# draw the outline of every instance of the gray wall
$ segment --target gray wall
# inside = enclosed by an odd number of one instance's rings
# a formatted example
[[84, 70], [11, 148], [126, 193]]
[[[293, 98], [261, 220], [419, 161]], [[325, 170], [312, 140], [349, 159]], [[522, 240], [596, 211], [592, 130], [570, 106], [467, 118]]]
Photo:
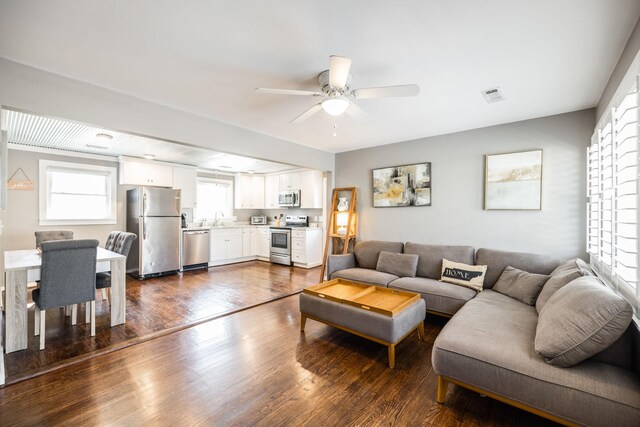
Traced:
[[0, 105], [56, 117], [78, 121], [117, 131], [123, 131], [170, 140], [220, 151], [325, 171], [334, 171], [334, 154], [290, 142], [208, 118], [167, 107], [17, 63], [0, 56]]
[[640, 21], [639, 19], [633, 30], [621, 55], [619, 60], [614, 69], [599, 101], [596, 110], [596, 122], [598, 121], [605, 111], [608, 104], [611, 100], [616, 90], [637, 54], [640, 49]]
[[[565, 258], [586, 256], [585, 245], [585, 163], [586, 151], [595, 122], [595, 109], [581, 111], [383, 146], [336, 154], [336, 187], [358, 186], [359, 238], [405, 241], [435, 244], [458, 244], [546, 254]], [[527, 150], [543, 148], [543, 188], [542, 211], [483, 211], [484, 171], [484, 155]], [[432, 162], [432, 207], [372, 208], [372, 169], [424, 161]]]
[[28, 249], [35, 247], [34, 231], [50, 229], [69, 229], [74, 230], [74, 238], [94, 238], [100, 240], [100, 245], [104, 244], [109, 233], [114, 230], [124, 230], [125, 224], [124, 214], [126, 190], [132, 187], [118, 185], [118, 191], [117, 224], [105, 225], [39, 226], [39, 159], [43, 159], [75, 163], [92, 164], [105, 166], [118, 167], [118, 163], [45, 153], [32, 152], [17, 150], [8, 150], [8, 172], [10, 176], [20, 166], [34, 184], [34, 189], [30, 191], [24, 191], [8, 190], [7, 209], [4, 214], [4, 250]]

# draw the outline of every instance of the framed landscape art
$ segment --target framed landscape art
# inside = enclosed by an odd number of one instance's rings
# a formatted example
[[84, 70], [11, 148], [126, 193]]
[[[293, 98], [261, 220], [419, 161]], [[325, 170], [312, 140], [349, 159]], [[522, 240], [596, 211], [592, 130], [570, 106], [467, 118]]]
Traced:
[[485, 210], [541, 210], [542, 182], [542, 149], [530, 151], [491, 155], [485, 155]]
[[375, 169], [373, 171], [373, 207], [379, 207], [431, 206], [431, 162]]

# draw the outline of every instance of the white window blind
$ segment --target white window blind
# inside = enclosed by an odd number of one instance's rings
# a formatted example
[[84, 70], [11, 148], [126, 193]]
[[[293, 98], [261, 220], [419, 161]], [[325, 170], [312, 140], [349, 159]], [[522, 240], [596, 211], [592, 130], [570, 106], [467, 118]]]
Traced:
[[639, 114], [638, 81], [637, 77], [614, 100], [611, 110], [595, 131], [588, 151], [587, 226], [587, 250], [590, 255], [592, 264], [605, 280], [638, 309], [640, 298], [639, 275], [640, 239], [638, 226], [640, 213], [638, 207], [639, 166], [638, 135]]

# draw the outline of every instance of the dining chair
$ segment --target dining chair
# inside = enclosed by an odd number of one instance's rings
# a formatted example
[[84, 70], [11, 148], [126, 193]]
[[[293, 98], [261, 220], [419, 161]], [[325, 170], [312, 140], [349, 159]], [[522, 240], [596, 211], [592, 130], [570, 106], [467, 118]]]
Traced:
[[[134, 233], [119, 231], [114, 231], [109, 234], [104, 248], [111, 251], [128, 257], [132, 244], [137, 237]], [[96, 288], [101, 290], [103, 299], [107, 299], [108, 301], [107, 292], [111, 286], [111, 275], [107, 272], [102, 273], [97, 273], [96, 278]]]
[[74, 238], [74, 234], [73, 230], [44, 230], [42, 231], [36, 231], [34, 232], [36, 240], [36, 248], [40, 248], [42, 243], [42, 242], [56, 240], [70, 240]]
[[95, 336], [95, 294], [97, 249], [98, 241], [93, 239], [85, 239], [81, 240], [60, 240], [41, 243], [42, 256], [40, 288], [33, 290], [32, 297], [35, 304], [35, 336], [40, 335], [40, 350], [44, 350], [45, 338], [45, 326], [46, 310], [52, 308], [83, 303], [88, 302], [87, 307], [90, 311], [91, 336]]

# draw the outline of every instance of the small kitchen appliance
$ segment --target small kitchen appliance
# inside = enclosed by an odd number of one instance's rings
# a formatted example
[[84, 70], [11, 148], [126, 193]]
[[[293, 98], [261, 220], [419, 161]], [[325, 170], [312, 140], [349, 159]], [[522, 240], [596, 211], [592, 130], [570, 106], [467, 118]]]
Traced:
[[250, 224], [253, 225], [267, 225], [267, 217], [263, 215], [257, 215], [255, 216], [251, 216], [250, 219]]

